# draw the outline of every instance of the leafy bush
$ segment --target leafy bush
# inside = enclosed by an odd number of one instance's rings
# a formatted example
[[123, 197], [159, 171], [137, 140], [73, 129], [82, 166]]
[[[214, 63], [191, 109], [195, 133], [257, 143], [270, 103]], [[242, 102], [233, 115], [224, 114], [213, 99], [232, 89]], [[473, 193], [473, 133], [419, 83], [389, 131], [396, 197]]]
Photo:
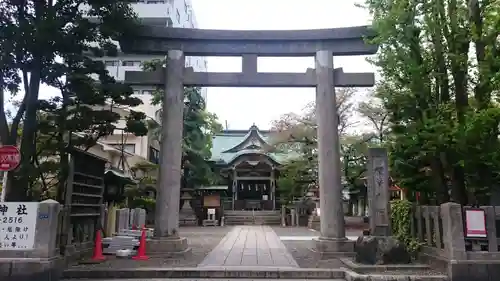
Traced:
[[148, 213], [150, 212], [154, 212], [155, 208], [155, 203], [156, 203], [155, 199], [147, 197], [136, 197], [138, 198], [134, 198], [129, 204], [129, 208], [133, 209], [136, 208], [141, 208], [145, 209]]
[[397, 239], [402, 242], [406, 245], [407, 249], [414, 258], [417, 255], [422, 245], [416, 238], [412, 237], [411, 229], [412, 209], [412, 203], [406, 200], [392, 200], [391, 203], [391, 222], [392, 232]]

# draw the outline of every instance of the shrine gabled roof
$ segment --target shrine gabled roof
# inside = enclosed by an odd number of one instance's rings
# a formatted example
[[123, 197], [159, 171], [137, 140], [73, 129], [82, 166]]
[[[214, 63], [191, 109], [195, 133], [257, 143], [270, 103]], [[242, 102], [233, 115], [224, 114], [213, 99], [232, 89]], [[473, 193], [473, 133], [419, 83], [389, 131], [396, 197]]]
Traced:
[[242, 155], [247, 154], [264, 154], [280, 164], [286, 157], [286, 155], [275, 153], [272, 152], [273, 148], [269, 143], [270, 133], [272, 132], [265, 130], [259, 130], [254, 124], [248, 131], [244, 130], [227, 130], [213, 136], [212, 145], [212, 156], [211, 160], [220, 165], [228, 164], [233, 160]]

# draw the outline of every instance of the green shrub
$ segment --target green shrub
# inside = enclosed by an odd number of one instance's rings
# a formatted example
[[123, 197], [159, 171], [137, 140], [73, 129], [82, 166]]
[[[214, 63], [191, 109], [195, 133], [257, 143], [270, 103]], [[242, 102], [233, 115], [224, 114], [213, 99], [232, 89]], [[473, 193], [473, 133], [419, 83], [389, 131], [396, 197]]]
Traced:
[[391, 203], [391, 226], [393, 235], [400, 241], [406, 245], [407, 249], [412, 255], [414, 257], [417, 255], [423, 243], [419, 242], [416, 238], [412, 237], [411, 229], [412, 209], [412, 203], [406, 200], [392, 200]]
[[137, 208], [141, 208], [145, 209], [148, 213], [150, 212], [154, 212], [155, 208], [155, 203], [156, 203], [155, 199], [147, 197], [136, 197], [130, 202], [128, 207], [132, 209]]

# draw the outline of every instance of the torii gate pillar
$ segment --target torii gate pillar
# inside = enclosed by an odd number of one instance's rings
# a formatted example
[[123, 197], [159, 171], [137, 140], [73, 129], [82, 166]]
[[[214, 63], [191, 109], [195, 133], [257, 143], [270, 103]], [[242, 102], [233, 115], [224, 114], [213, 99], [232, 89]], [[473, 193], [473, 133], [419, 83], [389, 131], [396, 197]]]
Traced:
[[333, 56], [333, 52], [326, 50], [317, 51], [315, 56], [316, 90], [316, 101], [318, 152], [320, 203], [321, 212], [320, 215], [320, 226], [321, 236], [317, 239], [315, 239], [317, 252], [323, 257], [327, 258], [333, 256], [344, 256], [354, 251], [354, 244], [346, 238], [342, 194], [340, 154], [340, 145], [339, 141], [337, 109], [334, 83], [330, 82], [334, 79]]
[[167, 54], [166, 68], [164, 88], [165, 93], [162, 110], [162, 130], [157, 192], [155, 212], [155, 222], [154, 235], [156, 239], [152, 239], [147, 243], [148, 253], [163, 255], [170, 253], [181, 253], [190, 251], [187, 239], [179, 236], [179, 221], [181, 174], [182, 146], [183, 134], [184, 92], [183, 78], [185, 63], [185, 57], [183, 51], [177, 50], [169, 50]]

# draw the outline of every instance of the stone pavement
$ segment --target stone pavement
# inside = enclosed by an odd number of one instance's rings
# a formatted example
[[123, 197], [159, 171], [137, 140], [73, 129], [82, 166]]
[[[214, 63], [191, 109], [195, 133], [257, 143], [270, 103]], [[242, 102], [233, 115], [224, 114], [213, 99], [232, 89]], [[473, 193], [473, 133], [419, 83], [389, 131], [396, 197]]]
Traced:
[[293, 258], [272, 228], [268, 226], [235, 226], [222, 240], [206, 257], [197, 267], [218, 266], [228, 267], [235, 266], [283, 267], [298, 267], [297, 263]]

